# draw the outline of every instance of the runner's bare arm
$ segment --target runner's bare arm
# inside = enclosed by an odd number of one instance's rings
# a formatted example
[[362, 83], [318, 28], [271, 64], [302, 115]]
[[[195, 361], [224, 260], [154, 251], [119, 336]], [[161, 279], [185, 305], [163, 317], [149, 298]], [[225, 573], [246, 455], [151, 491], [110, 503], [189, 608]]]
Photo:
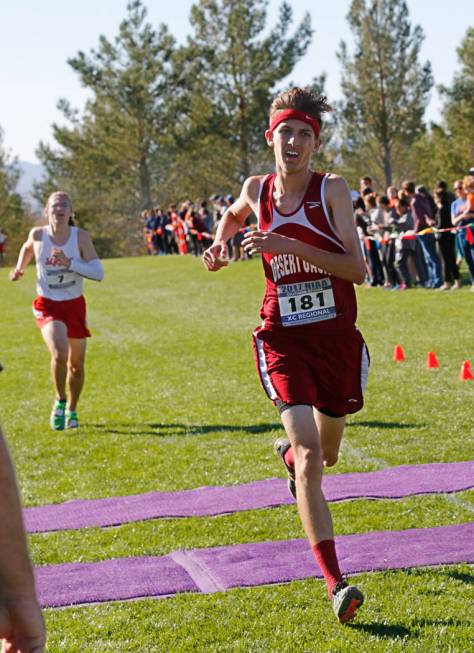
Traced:
[[94, 245], [90, 236], [88, 232], [80, 229], [78, 235], [78, 242], [81, 255], [82, 259], [86, 262], [88, 262], [99, 258]]
[[78, 235], [78, 243], [81, 259], [68, 258], [60, 248], [54, 248], [52, 252], [56, 259], [67, 268], [86, 278], [98, 281], [102, 280], [104, 276], [103, 266], [98, 257], [96, 250], [88, 233], [80, 228]]
[[2, 651], [17, 651], [43, 653], [45, 645], [45, 628], [35, 592], [35, 584], [32, 566], [29, 558], [18, 490], [14, 470], [2, 432], [0, 427], [0, 584], [1, 588], [0, 599], [0, 647]]
[[41, 228], [32, 228], [30, 231], [27, 239], [20, 249], [19, 255], [16, 266], [9, 274], [10, 281], [16, 281], [22, 277], [25, 269], [32, 259], [34, 255], [34, 241], [40, 239], [38, 234], [41, 230]]
[[347, 185], [344, 179], [332, 174], [328, 179], [326, 186], [326, 203], [330, 212], [334, 228], [342, 241], [345, 253], [336, 253], [325, 251], [296, 239], [270, 232], [256, 231], [247, 235], [242, 244], [246, 250], [254, 253], [267, 252], [276, 254], [289, 253], [299, 257], [335, 276], [354, 283], [361, 284], [365, 278], [365, 268], [359, 240], [354, 221], [351, 196]]
[[252, 212], [257, 212], [258, 196], [260, 184], [260, 177], [249, 177], [244, 183], [239, 197], [225, 212], [219, 223], [213, 245], [206, 250], [203, 255], [203, 262], [208, 271], [216, 271], [228, 264], [227, 259], [227, 241], [235, 235], [243, 225], [245, 220]]

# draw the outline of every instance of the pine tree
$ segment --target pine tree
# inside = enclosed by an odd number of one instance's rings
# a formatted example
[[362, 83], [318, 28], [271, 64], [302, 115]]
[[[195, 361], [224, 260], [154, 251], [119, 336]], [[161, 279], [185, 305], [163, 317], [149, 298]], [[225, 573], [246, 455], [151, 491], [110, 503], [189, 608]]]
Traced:
[[81, 51], [67, 62], [79, 76], [82, 84], [93, 94], [82, 116], [65, 100], [60, 101], [59, 106], [68, 124], [64, 126], [53, 125], [54, 137], [59, 147], [55, 149], [41, 143], [37, 154], [48, 172], [47, 180], [37, 190], [42, 198], [55, 187], [70, 191], [74, 205], [80, 206], [79, 223], [91, 230], [95, 241], [102, 254], [125, 252], [132, 246], [137, 214], [143, 209], [152, 206], [156, 190], [166, 179], [172, 145], [169, 127], [174, 122], [173, 107], [172, 59], [175, 51], [174, 39], [163, 24], [156, 31], [146, 20], [147, 11], [140, 0], [132, 0], [127, 6], [127, 16], [120, 26], [119, 33], [113, 42], [101, 35], [98, 48], [87, 55]]
[[[183, 54], [185, 75], [190, 89], [188, 106], [204, 106], [203, 119], [190, 121], [189, 139], [206, 141], [211, 134], [220, 137], [220, 143], [226, 143], [223, 149], [231, 152], [230, 172], [237, 184], [254, 171], [254, 167], [266, 146], [263, 134], [268, 121], [268, 112], [277, 84], [290, 74], [298, 60], [305, 54], [311, 39], [312, 31], [309, 14], [306, 14], [292, 37], [287, 35], [292, 22], [292, 9], [286, 1], [281, 4], [278, 24], [266, 34], [268, 0], [200, 0], [192, 7], [191, 22], [193, 33]], [[233, 166], [237, 156], [237, 167]]]
[[470, 135], [474, 132], [474, 28], [469, 28], [461, 44], [457, 50], [460, 65], [451, 85], [447, 87], [439, 87], [444, 102], [442, 110], [442, 118], [440, 123], [432, 123], [428, 132], [422, 136], [416, 144], [413, 152], [416, 168], [416, 178], [426, 185], [432, 187], [438, 180], [443, 179], [451, 183], [458, 178], [463, 178], [474, 164], [474, 142]]
[[465, 38], [457, 50], [460, 67], [459, 71], [455, 74], [451, 88], [441, 87], [441, 91], [445, 101], [443, 109], [444, 127], [449, 139], [443, 152], [446, 171], [454, 177], [463, 177], [474, 164], [474, 140], [472, 136], [474, 132], [474, 28], [470, 27], [467, 31]]
[[399, 178], [403, 173], [403, 164], [409, 153], [409, 149], [424, 130], [423, 117], [433, 80], [429, 62], [422, 65], [419, 61], [420, 48], [424, 37], [420, 26], [412, 27], [406, 2], [402, 0], [353, 0], [347, 17], [355, 39], [355, 52], [351, 58], [346, 45], [343, 41], [338, 55], [343, 68], [342, 81], [343, 100], [339, 114], [340, 139], [342, 143], [341, 154], [346, 166], [353, 175], [368, 174], [390, 186], [395, 176]]
[[15, 190], [20, 174], [16, 158], [11, 156], [6, 150], [3, 143], [3, 131], [0, 127], [0, 230], [7, 236], [6, 253], [5, 260], [12, 264], [18, 252], [20, 245], [26, 238], [29, 229], [32, 225], [25, 207], [23, 205], [21, 197]]

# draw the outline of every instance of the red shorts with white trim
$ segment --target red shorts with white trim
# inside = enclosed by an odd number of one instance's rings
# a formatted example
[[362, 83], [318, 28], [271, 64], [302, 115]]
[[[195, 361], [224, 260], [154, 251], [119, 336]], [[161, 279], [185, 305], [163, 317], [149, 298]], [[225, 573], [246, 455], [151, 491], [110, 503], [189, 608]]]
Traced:
[[66, 325], [68, 338], [82, 339], [92, 336], [87, 327], [85, 298], [81, 295], [80, 297], [69, 300], [61, 301], [52, 300], [45, 297], [39, 296], [33, 301], [33, 312], [37, 325], [40, 329], [53, 320], [62, 322]]
[[370, 360], [367, 347], [361, 334], [356, 328], [345, 333], [331, 334], [320, 334], [308, 329], [291, 329], [291, 332], [258, 328], [253, 334], [255, 360], [260, 379], [269, 398], [275, 402], [280, 401], [289, 405], [307, 404], [330, 414], [341, 416], [359, 411], [363, 405], [363, 394], [368, 374]]

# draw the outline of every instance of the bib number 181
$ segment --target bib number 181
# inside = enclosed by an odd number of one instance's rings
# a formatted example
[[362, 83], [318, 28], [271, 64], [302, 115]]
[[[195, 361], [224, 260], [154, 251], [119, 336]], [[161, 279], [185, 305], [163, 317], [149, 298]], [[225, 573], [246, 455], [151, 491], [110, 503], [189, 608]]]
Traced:
[[[318, 301], [317, 307], [324, 307], [324, 292], [320, 292], [313, 295], [306, 294], [298, 297], [290, 297], [288, 300], [292, 312], [296, 312], [299, 310], [309, 310], [315, 307], [315, 304], [313, 300], [314, 296]], [[299, 307], [297, 304], [297, 300], [299, 300]]]

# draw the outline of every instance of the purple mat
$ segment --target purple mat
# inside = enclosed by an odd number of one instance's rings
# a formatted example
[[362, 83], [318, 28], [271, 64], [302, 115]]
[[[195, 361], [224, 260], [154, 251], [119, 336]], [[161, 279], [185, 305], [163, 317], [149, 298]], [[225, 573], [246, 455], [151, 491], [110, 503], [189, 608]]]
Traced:
[[145, 597], [163, 597], [182, 592], [196, 592], [201, 591], [183, 567], [178, 564], [169, 556], [162, 557], [126, 558], [107, 560], [94, 563], [72, 563], [35, 568], [37, 591], [40, 604], [45, 607], [57, 607], [117, 600], [127, 600]]
[[[64, 503], [27, 508], [24, 513], [27, 532], [41, 532], [90, 527], [103, 527], [150, 519], [218, 515], [241, 511], [273, 507], [293, 503], [284, 479], [269, 479], [241, 485], [219, 487], [208, 487], [171, 493], [163, 492], [152, 492], [136, 495], [89, 500], [75, 500]], [[474, 461], [452, 463], [439, 463], [400, 466], [379, 471], [324, 476], [323, 486], [326, 497], [330, 502], [360, 498], [393, 499], [420, 494], [455, 492], [474, 488]]]
[[[474, 562], [474, 522], [444, 527], [377, 532], [336, 537], [336, 545], [342, 572], [348, 574], [412, 567]], [[201, 588], [200, 575], [195, 573], [194, 569], [199, 569], [200, 573], [211, 578], [216, 590], [224, 590], [236, 587], [247, 587], [265, 584], [280, 583], [322, 575], [316, 565], [306, 539], [276, 541], [194, 550], [186, 552], [192, 563], [185, 567]], [[209, 592], [213, 590], [209, 587], [200, 590]]]
[[[305, 539], [256, 543], [176, 552], [168, 556], [143, 558], [123, 558], [94, 563], [64, 564], [37, 568], [35, 571], [40, 602], [43, 607], [53, 607], [148, 597], [165, 597], [181, 592], [194, 592], [211, 593], [237, 587], [245, 587], [293, 581], [321, 575]], [[336, 540], [342, 571], [347, 574], [390, 569], [474, 562], [474, 522], [434, 528], [392, 531], [340, 536]]]

